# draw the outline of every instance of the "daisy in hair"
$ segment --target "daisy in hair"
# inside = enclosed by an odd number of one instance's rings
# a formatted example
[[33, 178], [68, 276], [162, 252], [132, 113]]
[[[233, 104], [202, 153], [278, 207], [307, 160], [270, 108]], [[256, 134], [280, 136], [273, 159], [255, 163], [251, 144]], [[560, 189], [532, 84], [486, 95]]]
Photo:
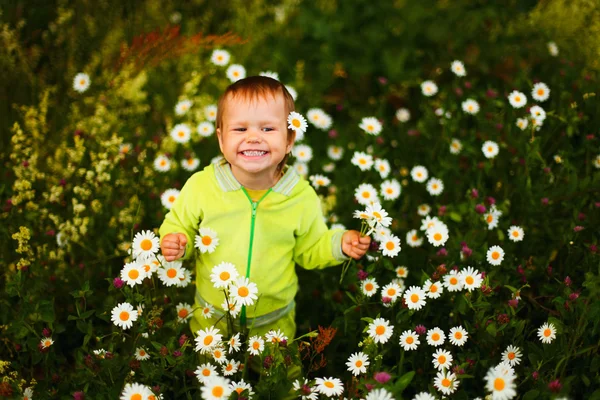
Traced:
[[182, 323], [186, 322], [192, 315], [193, 311], [193, 309], [189, 304], [185, 303], [180, 303], [176, 306], [177, 318], [177, 322]]
[[307, 145], [303, 144], [298, 144], [293, 147], [292, 151], [292, 155], [300, 162], [307, 163], [313, 158], [313, 152], [311, 147]]
[[366, 400], [394, 400], [394, 398], [391, 393], [389, 393], [386, 389], [382, 388], [378, 388], [370, 391], [367, 395], [365, 399]]
[[434, 387], [445, 395], [449, 395], [455, 392], [458, 387], [459, 382], [454, 373], [449, 373], [447, 370], [438, 372], [434, 381]]
[[231, 381], [229, 379], [215, 375], [207, 380], [201, 388], [201, 398], [204, 400], [224, 400], [228, 399], [232, 392], [230, 385]]
[[361, 286], [361, 290], [365, 296], [370, 297], [374, 295], [377, 291], [379, 287], [379, 286], [375, 279], [373, 278], [367, 278], [362, 282]]
[[240, 363], [241, 362], [237, 362], [234, 360], [226, 360], [222, 368], [223, 375], [226, 376], [230, 376], [234, 374], [238, 371]]
[[191, 172], [196, 170], [200, 164], [200, 160], [195, 157], [191, 156], [187, 158], [182, 160], [181, 159], [181, 164], [182, 168], [186, 170]]
[[380, 248], [382, 252], [382, 255], [387, 256], [393, 258], [401, 251], [400, 240], [397, 236], [393, 235], [389, 235], [391, 236], [384, 238], [380, 245]]
[[323, 175], [317, 174], [309, 177], [311, 183], [315, 189], [317, 189], [321, 187], [325, 187], [329, 186], [331, 182], [329, 178]]
[[134, 258], [142, 260], [155, 257], [153, 256], [157, 253], [160, 247], [158, 238], [151, 230], [147, 230], [136, 233], [133, 240], [132, 249], [132, 255]]
[[388, 228], [392, 222], [392, 218], [388, 216], [387, 211], [382, 208], [380, 203], [377, 202], [366, 206], [365, 211], [368, 216], [367, 223], [372, 227], [376, 226], [377, 228], [382, 227]]
[[490, 368], [484, 379], [486, 382], [486, 390], [491, 393], [492, 398], [496, 400], [507, 400], [517, 396], [515, 380], [515, 375], [511, 374], [504, 374], [495, 368]]
[[413, 167], [410, 173], [413, 180], [413, 181], [421, 183], [425, 182], [428, 178], [428, 170], [423, 166], [418, 165], [418, 166]]
[[222, 262], [214, 267], [213, 267], [211, 275], [211, 280], [215, 288], [227, 288], [229, 285], [231, 283], [239, 277], [239, 274], [236, 268], [233, 264], [226, 262]]
[[462, 77], [466, 76], [466, 71], [464, 65], [461, 61], [457, 60], [456, 60], [452, 62], [451, 67], [452, 72], [457, 76]]
[[[417, 214], [421, 216], [426, 216], [431, 212], [431, 208], [428, 204], [424, 203], [422, 204], [420, 204], [417, 209]], [[424, 228], [421, 229], [424, 230], [430, 227], [429, 225], [428, 227]], [[436, 217], [432, 217], [436, 219], [438, 218]]]
[[216, 232], [212, 229], [207, 227], [199, 228], [199, 235], [195, 235], [195, 247], [199, 249], [201, 253], [213, 253], [219, 243], [219, 239]]
[[407, 122], [409, 121], [411, 116], [409, 110], [405, 108], [401, 108], [396, 111], [395, 115], [398, 120], [399, 121], [403, 123]]
[[172, 205], [179, 195], [180, 191], [176, 189], [171, 188], [166, 190], [161, 195], [161, 202], [164, 207], [168, 209], [171, 209]]
[[410, 246], [411, 247], [419, 247], [421, 246], [423, 242], [423, 238], [418, 235], [418, 231], [415, 229], [408, 231], [406, 237], [406, 244]]
[[445, 335], [443, 331], [437, 327], [436, 328], [430, 329], [427, 332], [426, 340], [429, 345], [437, 347], [438, 346], [443, 345], [443, 344], [445, 340]]
[[512, 345], [509, 345], [506, 349], [502, 354], [502, 358], [503, 362], [507, 362], [511, 366], [519, 365], [521, 361], [522, 354], [520, 348]]
[[227, 68], [226, 73], [227, 76], [231, 82], [235, 82], [246, 77], [246, 72], [245, 68], [241, 65], [237, 64], [232, 64]]
[[391, 170], [391, 169], [390, 165], [388, 161], [384, 159], [379, 159], [375, 160], [375, 168], [379, 173], [382, 179], [386, 179], [389, 174]]
[[40, 344], [44, 349], [48, 348], [54, 344], [54, 342], [52, 338], [48, 337], [43, 337], [40, 342]]
[[213, 104], [205, 107], [204, 110], [205, 116], [208, 120], [209, 121], [213, 122], [216, 121], [217, 113], [217, 106]]
[[399, 266], [395, 268], [396, 276], [399, 278], [405, 278], [408, 276], [409, 270], [406, 266]]
[[364, 352], [358, 352], [351, 355], [346, 363], [347, 369], [349, 371], [356, 377], [362, 373], [366, 373], [366, 367], [370, 365], [369, 358]]
[[382, 126], [380, 122], [374, 117], [366, 117], [362, 119], [360, 125], [359, 123], [359, 128], [360, 128], [367, 133], [375, 136], [379, 135], [382, 130]]
[[193, 103], [189, 100], [182, 100], [177, 103], [175, 107], [175, 114], [179, 116], [181, 116], [187, 113], [191, 107]]
[[521, 92], [514, 90], [516, 91], [513, 91], [509, 94], [508, 99], [510, 103], [513, 108], [521, 108], [526, 105], [527, 101], [527, 97]]
[[355, 191], [355, 197], [358, 203], [364, 206], [367, 206], [380, 201], [377, 196], [377, 192], [374, 186], [368, 183], [364, 183], [359, 185]]
[[444, 286], [451, 292], [459, 291], [463, 289], [463, 282], [460, 274], [456, 270], [452, 269], [448, 274], [444, 275]]
[[408, 330], [401, 334], [399, 341], [400, 346], [406, 351], [416, 350], [420, 343], [418, 335], [414, 331]]
[[211, 62], [216, 65], [219, 66], [226, 66], [229, 62], [231, 57], [229, 52], [226, 51], [221, 49], [216, 49], [212, 52], [211, 57]]
[[201, 365], [194, 371], [194, 372], [197, 378], [200, 382], [204, 384], [205, 383], [211, 378], [217, 376], [216, 367], [209, 363], [205, 363]]
[[459, 274], [459, 278], [462, 284], [464, 289], [468, 290], [470, 293], [474, 289], [480, 288], [483, 281], [482, 277], [478, 270], [474, 269], [470, 266], [466, 267], [468, 268], [462, 270]]
[[242, 304], [238, 303], [234, 299], [230, 298], [229, 300], [225, 299], [225, 300], [221, 305], [222, 309], [230, 313], [233, 318], [236, 318], [239, 313], [240, 313], [242, 308]]
[[296, 140], [302, 140], [307, 129], [307, 122], [305, 118], [300, 114], [294, 111], [289, 113], [287, 120], [288, 124], [288, 128], [293, 130], [296, 134]]
[[222, 336], [219, 329], [213, 327], [209, 327], [203, 330], [198, 330], [196, 333], [195, 344], [196, 342], [195, 350], [200, 352], [203, 354], [210, 353], [215, 348], [220, 345], [222, 340]]
[[487, 260], [490, 264], [495, 266], [500, 265], [503, 260], [504, 256], [504, 251], [501, 247], [496, 245], [489, 248], [487, 252], [486, 257]]
[[534, 100], [541, 102], [546, 101], [549, 97], [550, 93], [550, 89], [548, 87], [545, 83], [539, 82], [534, 85], [531, 93]]
[[250, 306], [254, 303], [257, 298], [258, 289], [256, 284], [252, 282], [246, 277], [239, 277], [230, 284], [229, 291], [231, 297], [235, 302], [237, 304], [244, 306]]
[[187, 143], [190, 139], [191, 135], [191, 130], [187, 124], [183, 123], [175, 125], [171, 130], [170, 135], [174, 141], [181, 144]]
[[547, 43], [547, 47], [550, 55], [555, 57], [558, 56], [559, 52], [558, 46], [557, 46], [555, 42], [551, 41]]
[[150, 358], [150, 356], [147, 351], [143, 348], [142, 347], [138, 347], [136, 350], [135, 355], [136, 360], [141, 361], [146, 360]]
[[546, 117], [546, 113], [544, 109], [541, 107], [537, 105], [530, 107], [530, 110], [531, 118], [538, 121], [544, 121]]
[[455, 345], [456, 346], [463, 346], [465, 342], [466, 343], [468, 336], [468, 334], [466, 330], [461, 326], [457, 326], [450, 329], [448, 337], [451, 344]]
[[399, 284], [392, 282], [383, 287], [381, 290], [381, 294], [382, 298], [386, 297], [391, 299], [391, 303], [394, 303], [397, 299], [399, 297], [402, 295], [403, 289]]
[[373, 339], [375, 343], [380, 343], [385, 344], [389, 340], [393, 333], [394, 327], [390, 325], [388, 321], [382, 318], [376, 318], [373, 322], [369, 324], [367, 332], [369, 336]]
[[420, 310], [426, 303], [425, 299], [427, 294], [418, 286], [412, 286], [407, 290], [405, 291], [403, 296], [408, 308], [411, 310]]
[[248, 345], [248, 352], [253, 355], [260, 355], [264, 350], [264, 345], [265, 343], [263, 339], [259, 336], [253, 336], [249, 338]]
[[265, 337], [267, 341], [273, 343], [273, 344], [277, 344], [284, 341], [288, 342], [288, 338], [278, 329], [276, 330], [271, 330], [265, 334]]
[[453, 138], [450, 145], [450, 153], [455, 155], [459, 154], [462, 150], [463, 146], [461, 141], [459, 139]]
[[78, 92], [81, 93], [85, 92], [89, 87], [91, 82], [89, 75], [84, 73], [78, 73], [75, 77], [73, 81], [73, 89]]
[[214, 133], [215, 129], [215, 128], [212, 122], [205, 121], [200, 123], [199, 123], [196, 128], [197, 133], [201, 136], [204, 137], [209, 137]]
[[123, 329], [128, 329], [133, 326], [133, 322], [137, 320], [138, 316], [138, 313], [133, 307], [130, 303], [124, 302], [114, 307], [111, 312], [111, 321], [117, 326]]
[[542, 343], [546, 344], [550, 344], [556, 337], [556, 329], [553, 323], [544, 323], [538, 330], [538, 336], [542, 342]]
[[518, 118], [516, 122], [516, 126], [522, 130], [524, 130], [527, 128], [528, 124], [528, 119], [526, 118]]
[[165, 286], [169, 287], [175, 285], [176, 287], [185, 276], [183, 268], [181, 267], [182, 263], [181, 261], [175, 261], [173, 262], [164, 262], [162, 267], [157, 270], [157, 275], [159, 279]]
[[374, 164], [372, 156], [366, 153], [362, 152], [356, 151], [353, 156], [351, 160], [351, 164], [358, 166], [362, 171], [366, 171], [370, 169], [371, 169]]
[[316, 391], [329, 397], [338, 396], [342, 394], [344, 390], [344, 386], [340, 379], [331, 377], [329, 378], [315, 378], [315, 387]]
[[243, 393], [247, 390], [247, 398], [250, 399], [254, 396], [254, 392], [251, 385], [243, 380], [242, 378], [239, 382], [233, 382], [230, 384], [230, 388], [232, 392], [236, 392], [238, 396], [238, 398], [241, 398]]
[[327, 150], [327, 154], [329, 158], [335, 161], [336, 161], [340, 160], [343, 156], [344, 150], [342, 147], [338, 146], [330, 145]]
[[427, 392], [421, 392], [417, 394], [416, 394], [413, 400], [436, 400], [436, 398], [432, 395]]
[[259, 76], [263, 76], [268, 77], [272, 79], [280, 81], [279, 80], [279, 76], [277, 72], [269, 71], [264, 71], [259, 73]]
[[433, 282], [432, 283], [430, 279], [427, 279], [423, 286], [423, 289], [429, 298], [436, 299], [440, 297], [443, 292], [443, 285], [438, 282]]
[[427, 183], [426, 188], [429, 193], [434, 196], [436, 196], [440, 195], [443, 191], [444, 187], [443, 182], [439, 179], [433, 177], [432, 176]]
[[499, 152], [499, 148], [497, 143], [493, 141], [485, 141], [482, 146], [482, 151], [485, 157], [489, 159], [493, 159]]
[[464, 112], [468, 114], [475, 115], [479, 112], [480, 108], [479, 104], [476, 100], [472, 99], [468, 99], [464, 101], [463, 101], [461, 105]]
[[230, 353], [239, 351], [241, 344], [240, 337], [240, 333], [238, 332], [231, 337], [228, 342], [229, 348], [228, 352]]
[[447, 226], [442, 222], [438, 222], [440, 223], [434, 225], [434, 226], [429, 228], [426, 232], [429, 243], [436, 247], [443, 246], [449, 238], [449, 234]]
[[122, 391], [119, 400], [136, 400], [147, 399], [154, 395], [151, 390], [146, 386], [141, 384], [135, 383], [127, 383]]
[[425, 81], [421, 84], [421, 86], [422, 94], [428, 97], [434, 96], [438, 92], [438, 88], [434, 81], [429, 80]]
[[213, 358], [213, 360], [219, 364], [223, 364], [227, 362], [222, 342], [219, 345], [215, 347], [211, 350], [211, 354]]
[[401, 186], [399, 182], [394, 179], [390, 179], [392, 180], [387, 180], [381, 183], [380, 188], [380, 193], [384, 200], [396, 200], [400, 196], [401, 192]]
[[145, 269], [141, 264], [136, 261], [132, 262], [126, 263], [120, 273], [121, 279], [128, 285], [132, 287], [137, 284], [141, 284], [146, 277], [147, 273]]
[[167, 172], [170, 170], [171, 166], [171, 161], [164, 155], [158, 155], [154, 161], [153, 164], [155, 170], [159, 172]]
[[297, 99], [298, 94], [296, 90], [292, 87], [288, 85], [285, 85], [286, 90], [287, 90], [292, 97], [294, 101]]
[[437, 349], [435, 353], [433, 354], [433, 358], [432, 362], [435, 368], [441, 371], [444, 369], [448, 370], [452, 364], [453, 357], [451, 353], [445, 350], [441, 349]]
[[503, 215], [501, 211], [497, 209], [495, 205], [492, 205], [490, 209], [487, 213], [485, 213], [483, 217], [484, 217], [485, 221], [488, 225], [488, 229], [490, 230], [495, 228], [498, 226], [499, 218], [499, 217]]

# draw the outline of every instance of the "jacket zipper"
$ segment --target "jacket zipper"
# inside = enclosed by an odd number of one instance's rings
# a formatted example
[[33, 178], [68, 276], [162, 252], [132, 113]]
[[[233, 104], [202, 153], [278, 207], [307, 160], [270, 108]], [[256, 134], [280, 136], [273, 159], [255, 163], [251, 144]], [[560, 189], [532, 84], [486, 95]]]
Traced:
[[[251, 265], [253, 244], [254, 233], [255, 223], [257, 208], [260, 203], [268, 194], [271, 190], [271, 188], [257, 201], [253, 201], [248, 193], [244, 187], [241, 187], [244, 193], [250, 202], [252, 209], [251, 219], [250, 236], [248, 255], [246, 274], [246, 278], [249, 278], [251, 269]], [[246, 322], [246, 307], [242, 306], [240, 318], [240, 326], [245, 328]]]

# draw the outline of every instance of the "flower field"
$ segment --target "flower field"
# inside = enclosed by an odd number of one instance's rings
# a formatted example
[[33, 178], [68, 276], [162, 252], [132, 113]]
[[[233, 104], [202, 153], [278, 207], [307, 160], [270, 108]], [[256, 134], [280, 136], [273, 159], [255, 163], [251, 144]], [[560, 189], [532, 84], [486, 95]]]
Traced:
[[[279, 1], [196, 1], [181, 5], [149, 0], [138, 3], [107, 1], [20, 2], [0, 8], [2, 87], [0, 218], [2, 279], [0, 285], [0, 398], [17, 399], [467, 399], [600, 399], [600, 83], [600, 7], [593, 1], [516, 2], [460, 1], [393, 2]], [[296, 337], [275, 330], [260, 334], [236, 329], [241, 313], [261, 303], [261, 282], [239, 275], [235, 265], [225, 262], [211, 267], [211, 284], [223, 291], [223, 304], [194, 303], [196, 273], [193, 261], [167, 261], [160, 253], [158, 229], [190, 176], [221, 159], [215, 124], [218, 98], [230, 83], [259, 73], [281, 81], [296, 101], [288, 123], [301, 128], [288, 163], [315, 188], [328, 227], [356, 230], [373, 238], [367, 256], [327, 269], [297, 269], [299, 287], [295, 302]], [[201, 228], [193, 241], [196, 253], [210, 253], [230, 239], [227, 234]], [[214, 327], [193, 331], [188, 325], [193, 314], [214, 321]]]

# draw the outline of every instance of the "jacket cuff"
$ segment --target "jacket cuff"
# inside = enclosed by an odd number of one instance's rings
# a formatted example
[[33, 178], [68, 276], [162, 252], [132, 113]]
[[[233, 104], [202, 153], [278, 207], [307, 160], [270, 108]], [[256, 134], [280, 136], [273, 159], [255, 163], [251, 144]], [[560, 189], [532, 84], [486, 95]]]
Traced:
[[331, 244], [333, 257], [334, 257], [336, 261], [342, 262], [347, 260], [351, 257], [346, 256], [342, 250], [342, 237], [345, 232], [344, 230], [338, 230], [332, 235]]

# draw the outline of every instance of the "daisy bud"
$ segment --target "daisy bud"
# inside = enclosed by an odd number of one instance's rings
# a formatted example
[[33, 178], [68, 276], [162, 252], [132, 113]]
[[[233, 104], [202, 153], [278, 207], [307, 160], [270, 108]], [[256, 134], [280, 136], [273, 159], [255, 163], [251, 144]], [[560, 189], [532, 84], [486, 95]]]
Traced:
[[419, 136], [420, 132], [418, 130], [414, 129], [410, 129], [410, 131], [409, 129], [407, 133], [408, 135], [409, 136]]
[[123, 287], [124, 283], [124, 281], [119, 277], [117, 277], [113, 279], [113, 284], [116, 289], [121, 289]]
[[376, 374], [375, 372], [374, 378], [376, 381], [382, 384], [384, 384], [388, 382], [391, 378], [391, 376], [389, 373], [385, 372], [377, 372]]
[[415, 331], [418, 335], [422, 335], [426, 333], [427, 332], [427, 328], [423, 325], [418, 325], [415, 327]]
[[184, 354], [181, 351], [177, 350], [175, 350], [172, 355], [176, 358], [181, 356]]
[[518, 305], [518, 301], [519, 303], [518, 299], [514, 298], [516, 299], [512, 299], [508, 301], [508, 305], [513, 308], [516, 308]]
[[365, 384], [366, 389], [370, 392], [371, 391], [375, 388], [375, 385], [371, 384], [367, 384], [369, 383]]
[[471, 249], [465, 245], [461, 250], [461, 251], [465, 258], [467, 258], [471, 256], [472, 254], [472, 249]]
[[583, 230], [585, 228], [582, 226], [575, 226], [573, 229], [574, 232], [579, 232]]
[[539, 375], [538, 371], [534, 371], [532, 374], [532, 379], [536, 381], [538, 380], [539, 376]]
[[[572, 285], [572, 281], [570, 277], [568, 275], [564, 280], [564, 284], [568, 287], [570, 287]], [[44, 336], [48, 336], [50, 335], [46, 335]]]
[[358, 279], [361, 281], [365, 280], [369, 276], [368, 272], [367, 272], [363, 270], [358, 270], [357, 275]]
[[84, 392], [78, 391], [73, 394], [73, 399], [76, 400], [85, 400], [85, 396]]
[[188, 337], [184, 334], [182, 334], [179, 339], [178, 341], [180, 346], [183, 346], [188, 339]]
[[555, 379], [557, 380], [551, 381], [548, 385], [548, 387], [552, 392], [557, 393], [562, 389], [562, 384], [561, 384], [559, 379]]
[[136, 360], [132, 360], [129, 364], [129, 365], [132, 370], [136, 370], [139, 369], [140, 365], [140, 361]]
[[45, 337], [50, 337], [52, 333], [50, 329], [46, 328], [45, 327], [42, 331], [42, 335]]
[[478, 198], [478, 190], [476, 189], [472, 189], [471, 192], [471, 197], [475, 199], [476, 198]]
[[580, 294], [578, 292], [574, 292], [569, 295], [569, 300], [574, 301], [578, 298]]
[[108, 350], [105, 354], [105, 359], [111, 359], [113, 358], [113, 354], [112, 352], [108, 352]]
[[479, 204], [475, 206], [475, 211], [480, 214], [484, 214], [486, 211], [486, 207], [484, 205], [480, 204]]
[[457, 87], [456, 89], [455, 87], [455, 94], [460, 97], [463, 95], [463, 91], [462, 89]]
[[494, 198], [490, 196], [486, 199], [487, 201], [490, 206], [495, 204], [496, 202], [495, 198]]
[[188, 369], [185, 371], [187, 376], [191, 378], [197, 377], [196, 376], [196, 375], [193, 370]]

